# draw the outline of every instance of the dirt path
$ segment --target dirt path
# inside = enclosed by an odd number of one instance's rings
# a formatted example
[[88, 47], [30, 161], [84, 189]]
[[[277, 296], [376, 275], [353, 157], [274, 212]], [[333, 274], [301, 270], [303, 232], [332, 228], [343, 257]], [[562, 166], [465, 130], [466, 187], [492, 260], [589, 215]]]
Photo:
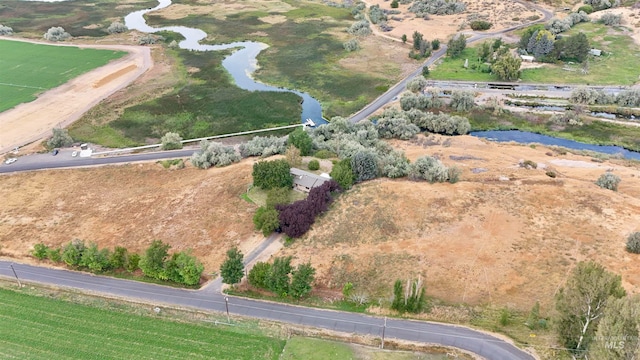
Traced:
[[45, 138], [49, 136], [53, 127], [66, 127], [77, 120], [92, 107], [104, 99], [131, 83], [153, 66], [150, 47], [118, 45], [55, 44], [36, 41], [6, 37], [0, 37], [4, 40], [20, 41], [59, 46], [72, 46], [82, 48], [105, 49], [127, 51], [129, 54], [104, 66], [84, 74], [58, 87], [45, 92], [32, 102], [21, 104], [14, 108], [0, 113], [0, 155], [10, 150]]

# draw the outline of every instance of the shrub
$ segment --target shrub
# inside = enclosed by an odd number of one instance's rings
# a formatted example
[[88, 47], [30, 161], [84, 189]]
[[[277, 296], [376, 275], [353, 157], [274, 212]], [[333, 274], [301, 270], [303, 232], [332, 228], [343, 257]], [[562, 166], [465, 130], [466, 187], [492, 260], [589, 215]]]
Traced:
[[399, 7], [399, 2], [398, 0], [394, 0], [392, 1], [390, 6], [395, 9]]
[[314, 157], [321, 159], [326, 159], [338, 157], [336, 156], [338, 155], [328, 150], [323, 149], [318, 151], [314, 154]]
[[427, 84], [427, 80], [422, 76], [418, 76], [413, 78], [407, 83], [406, 88], [408, 90], [414, 93], [418, 93], [422, 91], [426, 86]]
[[130, 272], [133, 272], [139, 269], [139, 265], [141, 258], [140, 254], [135, 253], [128, 256], [126, 266], [126, 270]]
[[298, 167], [300, 166], [302, 162], [302, 158], [300, 152], [300, 150], [296, 147], [292, 145], [289, 145], [289, 146], [285, 152], [285, 158], [287, 163], [292, 167]]
[[449, 15], [463, 12], [466, 8], [465, 3], [454, 0], [446, 1], [448, 0], [415, 0], [408, 10], [411, 12], [415, 13], [417, 17], [423, 17], [428, 14], [441, 15]]
[[598, 22], [608, 26], [617, 26], [621, 24], [622, 19], [622, 15], [620, 14], [606, 13], [601, 16], [598, 20]]
[[629, 252], [636, 254], [640, 254], [640, 232], [635, 232], [628, 236], [626, 246], [626, 250]]
[[372, 151], [369, 150], [365, 151], [361, 151], [356, 153], [351, 160], [351, 168], [353, 172], [354, 176], [356, 182], [360, 182], [376, 178], [378, 176], [377, 159], [377, 155]]
[[410, 167], [409, 174], [409, 178], [415, 181], [425, 180], [431, 183], [438, 182], [443, 182], [448, 180], [449, 174], [447, 167], [442, 164], [438, 159], [430, 156], [425, 156], [417, 159]]
[[447, 181], [452, 184], [454, 184], [458, 182], [460, 178], [461, 172], [461, 170], [459, 168], [455, 167], [450, 167], [449, 169], [448, 167], [448, 172], [447, 177], [448, 175], [448, 179]]
[[62, 261], [62, 259], [61, 248], [49, 248], [47, 252], [47, 258], [52, 261], [56, 263], [58, 263]]
[[42, 243], [37, 243], [39, 244], [35, 244], [32, 253], [33, 256], [40, 260], [43, 260], [47, 258], [49, 250], [49, 247]]
[[355, 39], [351, 39], [343, 43], [343, 47], [346, 51], [350, 52], [355, 51], [360, 49], [360, 45], [358, 40], [354, 38]]
[[239, 161], [241, 156], [236, 153], [234, 148], [230, 146], [225, 146], [215, 142], [210, 142], [203, 140], [200, 144], [200, 150], [194, 153], [191, 157], [191, 163], [195, 166], [203, 169], [207, 169], [213, 166], [220, 166], [218, 167], [226, 166]]
[[287, 137], [274, 137], [276, 136], [262, 137], [257, 136], [246, 142], [240, 145], [239, 150], [242, 157], [257, 156], [267, 157], [272, 155], [285, 153], [287, 141]]
[[13, 30], [11, 27], [0, 24], [0, 35], [5, 36], [9, 36], [13, 35]]
[[602, 188], [607, 189], [614, 191], [617, 191], [618, 187], [618, 186], [621, 181], [620, 177], [610, 172], [606, 172], [600, 176], [596, 182], [596, 186], [597, 185]]
[[464, 35], [458, 35], [453, 37], [448, 41], [447, 46], [447, 56], [454, 58], [458, 57], [462, 53], [466, 47], [466, 39]]
[[408, 174], [410, 165], [408, 160], [405, 156], [403, 152], [399, 151], [393, 150], [380, 155], [379, 159], [378, 168], [381, 169], [381, 175], [386, 177], [393, 178], [398, 178], [406, 176]]
[[394, 294], [391, 308], [401, 313], [407, 312], [416, 313], [421, 313], [427, 306], [425, 295], [425, 289], [420, 279], [407, 282], [407, 289], [403, 289], [402, 281], [397, 279], [394, 285]]
[[116, 246], [109, 260], [110, 264], [110, 266], [114, 269], [124, 269], [127, 263], [128, 251], [126, 248], [120, 246]]
[[492, 27], [492, 23], [482, 20], [476, 20], [471, 22], [470, 26], [472, 30], [477, 31], [481, 31], [490, 29]]
[[171, 132], [167, 132], [161, 139], [161, 149], [164, 150], [169, 150], [182, 149], [183, 147], [181, 140], [182, 141], [183, 140], [181, 136], [177, 133]]
[[352, 24], [347, 30], [348, 33], [353, 35], [362, 37], [370, 35], [372, 32], [369, 22], [366, 20], [362, 20]]
[[620, 0], [584, 0], [584, 3], [591, 6], [595, 10], [600, 10], [609, 8], [616, 7], [620, 4]]
[[440, 47], [440, 40], [436, 39], [433, 39], [431, 43], [433, 51], [434, 50], [438, 50]]
[[47, 146], [50, 148], [54, 148], [70, 146], [73, 142], [73, 140], [66, 129], [58, 128], [53, 128], [52, 132], [52, 136], [47, 142]]
[[387, 17], [384, 12], [380, 7], [379, 5], [371, 5], [369, 9], [369, 19], [370, 17], [372, 23], [374, 24], [378, 24], [382, 22], [387, 20]]
[[87, 268], [91, 271], [95, 273], [99, 273], [105, 271], [110, 267], [110, 261], [109, 263], [110, 254], [108, 249], [99, 249], [96, 243], [91, 243], [83, 252], [81, 257], [80, 266]]
[[257, 230], [261, 231], [265, 237], [269, 235], [275, 231], [280, 225], [279, 220], [279, 215], [278, 211], [274, 208], [270, 207], [259, 207], [256, 211], [254, 215], [253, 220], [255, 226]]
[[308, 164], [308, 169], [312, 171], [314, 171], [319, 170], [320, 166], [320, 164], [318, 160], [312, 159], [314, 160], [310, 160]]
[[266, 204], [265, 206], [268, 208], [274, 208], [278, 205], [285, 204], [290, 204], [291, 188], [287, 187], [282, 187], [280, 188], [273, 188], [267, 191]]
[[148, 248], [146, 249], [145, 254], [139, 261], [139, 266], [145, 275], [152, 278], [161, 279], [165, 277], [165, 261], [168, 256], [169, 244], [165, 244], [159, 240], [154, 240]]
[[519, 165], [524, 168], [527, 169], [536, 169], [538, 164], [531, 160], [523, 160]]
[[587, 14], [591, 14], [594, 10], [592, 6], [590, 5], [585, 5], [578, 8], [578, 12], [585, 12]]
[[115, 21], [111, 23], [107, 29], [108, 34], [114, 34], [127, 32], [129, 30], [127, 26], [122, 23], [118, 21]]
[[416, 134], [420, 132], [419, 127], [413, 124], [405, 118], [399, 117], [389, 118], [385, 118], [379, 119], [377, 123], [377, 127], [379, 134], [380, 138], [396, 138], [406, 140], [413, 138]]
[[187, 285], [193, 286], [198, 284], [204, 270], [204, 266], [199, 262], [195, 256], [192, 256], [190, 250], [186, 251], [179, 252], [172, 257], [172, 258], [176, 276], [172, 278], [173, 281]]
[[347, 158], [340, 161], [334, 165], [330, 174], [331, 178], [335, 180], [339, 184], [341, 188], [347, 190], [351, 188], [354, 182], [354, 175], [351, 166], [351, 159]]
[[340, 187], [335, 180], [328, 180], [323, 185], [311, 189], [307, 198], [287, 205], [279, 205], [275, 208], [279, 211], [279, 221], [283, 232], [288, 236], [292, 238], [297, 238], [305, 234], [314, 222], [316, 216], [326, 211], [333, 199], [331, 195], [332, 192], [340, 191]]
[[314, 280], [315, 270], [310, 263], [307, 263], [298, 265], [292, 272], [291, 275], [291, 279], [290, 288], [289, 292], [291, 296], [298, 299], [310, 293], [312, 289], [311, 285]]
[[158, 37], [148, 34], [141, 37], [140, 37], [138, 41], [139, 45], [149, 45], [156, 44], [159, 39], [160, 41], [161, 37]]
[[47, 31], [43, 36], [46, 40], [51, 41], [63, 41], [71, 38], [71, 35], [65, 31], [62, 27], [52, 27], [47, 30]]
[[640, 107], [640, 90], [636, 89], [631, 89], [633, 90], [628, 90], [620, 92], [616, 97], [615, 101], [617, 105], [625, 107]]
[[556, 172], [549, 170], [545, 172], [545, 174], [550, 177], [552, 178], [556, 178], [557, 176]]

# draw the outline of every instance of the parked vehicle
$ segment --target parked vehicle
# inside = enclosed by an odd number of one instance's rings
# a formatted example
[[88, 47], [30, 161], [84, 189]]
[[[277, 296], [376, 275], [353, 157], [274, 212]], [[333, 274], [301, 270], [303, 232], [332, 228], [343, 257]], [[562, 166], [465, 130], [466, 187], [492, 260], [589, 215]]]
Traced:
[[59, 153], [59, 149], [54, 149], [52, 153], [53, 156], [55, 156]]
[[9, 165], [17, 161], [17, 158], [10, 158], [6, 160], [5, 163], [5, 164]]
[[71, 155], [72, 157], [76, 157], [78, 153], [77, 151], [73, 151]]

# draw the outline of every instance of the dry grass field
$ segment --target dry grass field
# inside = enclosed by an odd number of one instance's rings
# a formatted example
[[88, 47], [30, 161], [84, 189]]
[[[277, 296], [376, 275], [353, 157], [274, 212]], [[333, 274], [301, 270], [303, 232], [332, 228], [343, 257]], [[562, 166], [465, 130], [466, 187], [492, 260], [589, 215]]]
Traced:
[[[595, 162], [590, 157], [554, 152], [546, 148], [492, 143], [468, 136], [455, 137], [421, 136], [415, 140], [394, 142], [411, 160], [423, 155], [438, 155], [447, 166], [456, 166], [462, 170], [461, 181], [456, 184], [432, 184], [398, 180], [381, 179], [358, 185], [340, 197], [327, 214], [318, 220], [307, 236], [282, 249], [277, 255], [293, 255], [296, 262], [310, 260], [318, 270], [320, 294], [339, 297], [343, 282], [350, 281], [374, 299], [390, 297], [393, 280], [421, 276], [426, 282], [428, 295], [450, 302], [478, 305], [487, 303], [527, 310], [537, 299], [546, 307], [577, 261], [593, 259], [622, 276], [624, 286], [632, 293], [640, 293], [640, 256], [627, 253], [624, 249], [626, 235], [640, 229], [640, 167], [622, 160]], [[191, 248], [205, 265], [207, 273], [217, 271], [227, 248], [237, 243], [246, 254], [263, 238], [254, 231], [251, 219], [255, 206], [239, 198], [251, 181], [251, 159], [229, 167], [204, 171], [188, 167], [181, 170], [168, 170], [152, 163], [98, 168], [27, 173], [0, 177], [0, 242], [3, 254], [25, 261], [33, 244], [40, 242], [56, 246], [77, 238], [109, 247], [120, 245], [141, 252], [154, 238], [167, 242], [176, 250]], [[601, 189], [593, 181], [610, 168], [623, 179], [618, 192]], [[538, 169], [524, 169], [517, 165], [522, 158], [538, 163]], [[559, 175], [554, 179], [544, 174], [551, 169]]]

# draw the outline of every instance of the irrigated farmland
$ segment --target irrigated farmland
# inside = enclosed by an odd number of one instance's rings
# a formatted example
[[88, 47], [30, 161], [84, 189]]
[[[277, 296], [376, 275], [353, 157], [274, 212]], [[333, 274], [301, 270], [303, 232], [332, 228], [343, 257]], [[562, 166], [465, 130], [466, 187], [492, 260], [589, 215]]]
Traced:
[[106, 50], [82, 49], [77, 47], [55, 46], [4, 40], [0, 40], [0, 85], [0, 112], [12, 108], [21, 103], [34, 100], [39, 93], [58, 86], [88, 71], [106, 64], [112, 60], [119, 58], [126, 54], [125, 52]]

